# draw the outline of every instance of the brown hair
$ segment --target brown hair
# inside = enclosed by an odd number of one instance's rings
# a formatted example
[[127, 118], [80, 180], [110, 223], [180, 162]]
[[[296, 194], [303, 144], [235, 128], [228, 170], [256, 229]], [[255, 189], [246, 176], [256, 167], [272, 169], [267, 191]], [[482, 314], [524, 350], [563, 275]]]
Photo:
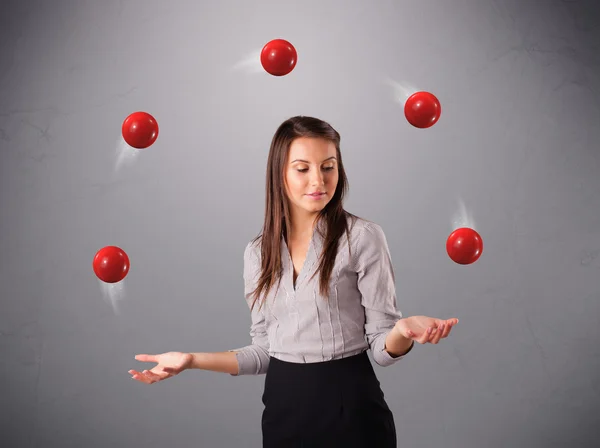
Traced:
[[326, 297], [328, 293], [328, 285], [335, 261], [340, 237], [344, 232], [348, 235], [348, 217], [358, 218], [343, 208], [343, 201], [348, 189], [348, 182], [342, 161], [340, 149], [340, 134], [329, 124], [317, 118], [302, 116], [297, 116], [288, 119], [281, 124], [273, 136], [268, 157], [266, 175], [266, 189], [264, 222], [262, 231], [251, 243], [261, 240], [261, 272], [255, 290], [251, 293], [254, 297], [252, 308], [262, 294], [265, 298], [273, 286], [281, 281], [281, 247], [282, 239], [287, 240], [287, 229], [291, 229], [290, 213], [284, 186], [284, 169], [288, 159], [290, 145], [296, 139], [302, 137], [325, 139], [335, 144], [338, 170], [338, 183], [333, 197], [316, 218], [318, 224], [322, 219], [326, 225], [326, 233], [318, 268], [313, 276], [320, 272], [320, 293]]

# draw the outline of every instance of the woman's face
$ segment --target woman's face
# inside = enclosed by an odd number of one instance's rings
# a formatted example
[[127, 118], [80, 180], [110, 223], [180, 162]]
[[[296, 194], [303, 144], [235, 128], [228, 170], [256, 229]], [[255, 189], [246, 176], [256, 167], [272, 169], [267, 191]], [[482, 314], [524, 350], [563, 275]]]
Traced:
[[300, 214], [316, 214], [322, 210], [332, 198], [336, 190], [338, 179], [338, 168], [336, 147], [333, 142], [323, 139], [301, 137], [293, 141], [290, 147], [287, 163], [284, 169], [284, 176], [286, 192], [293, 216]]

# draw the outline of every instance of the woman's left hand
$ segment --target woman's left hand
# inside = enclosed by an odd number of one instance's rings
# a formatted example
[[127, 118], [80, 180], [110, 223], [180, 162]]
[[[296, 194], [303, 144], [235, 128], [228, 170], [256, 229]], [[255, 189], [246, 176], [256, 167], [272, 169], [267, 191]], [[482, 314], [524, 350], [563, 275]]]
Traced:
[[395, 326], [397, 330], [407, 339], [414, 340], [422, 344], [428, 343], [437, 344], [441, 339], [445, 338], [449, 335], [451, 330], [459, 321], [457, 318], [453, 318], [444, 320], [425, 316], [412, 316], [398, 320]]

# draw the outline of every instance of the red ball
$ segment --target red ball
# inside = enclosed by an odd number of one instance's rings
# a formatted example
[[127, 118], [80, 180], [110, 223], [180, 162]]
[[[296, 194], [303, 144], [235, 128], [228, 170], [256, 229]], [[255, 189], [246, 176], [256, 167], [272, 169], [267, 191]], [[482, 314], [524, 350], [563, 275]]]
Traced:
[[274, 76], [283, 76], [288, 74], [295, 68], [297, 61], [297, 52], [293, 45], [287, 41], [282, 39], [276, 39], [269, 42], [263, 47], [260, 58], [263, 68], [270, 74]]
[[470, 228], [458, 228], [451, 233], [447, 239], [446, 248], [448, 254], [451, 259], [458, 264], [466, 265], [471, 264], [477, 261], [481, 255], [483, 250], [483, 242], [481, 237], [478, 232]]
[[97, 277], [102, 281], [108, 283], [116, 283], [124, 279], [129, 272], [130, 264], [128, 255], [120, 248], [115, 246], [106, 246], [97, 252], [93, 260], [93, 269]]
[[439, 101], [436, 96], [428, 92], [416, 92], [408, 98], [405, 104], [404, 111], [406, 118], [410, 124], [418, 128], [428, 128], [434, 125], [439, 120], [441, 113], [441, 106]]
[[142, 149], [150, 146], [157, 140], [159, 129], [157, 122], [153, 116], [145, 112], [134, 112], [125, 119], [122, 125], [122, 135], [127, 144], [137, 149]]

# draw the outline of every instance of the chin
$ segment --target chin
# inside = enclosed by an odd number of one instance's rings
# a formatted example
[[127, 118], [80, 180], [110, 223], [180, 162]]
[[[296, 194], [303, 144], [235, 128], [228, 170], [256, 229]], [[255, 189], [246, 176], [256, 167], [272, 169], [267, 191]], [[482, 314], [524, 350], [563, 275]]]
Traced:
[[317, 213], [321, 211], [325, 208], [326, 204], [324, 205], [309, 207], [305, 209], [310, 212]]
[[329, 201], [322, 203], [305, 203], [301, 205], [299, 203], [300, 208], [309, 213], [318, 213], [320, 212], [328, 205]]

